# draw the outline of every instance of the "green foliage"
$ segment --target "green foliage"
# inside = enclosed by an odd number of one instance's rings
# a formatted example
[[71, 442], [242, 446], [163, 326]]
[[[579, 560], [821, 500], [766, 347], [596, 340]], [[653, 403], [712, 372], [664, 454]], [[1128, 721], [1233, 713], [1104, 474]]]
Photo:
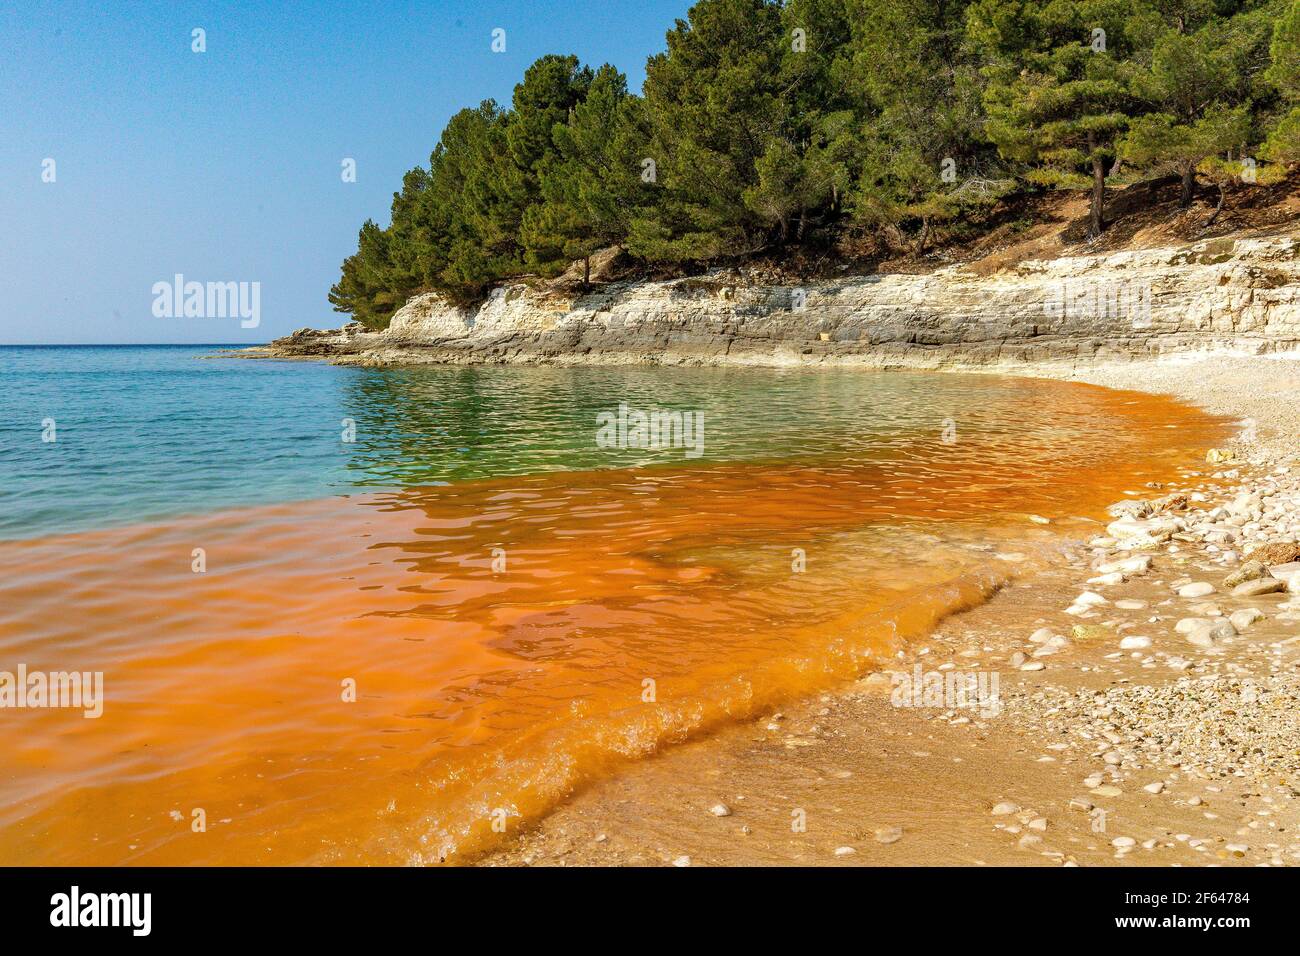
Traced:
[[1107, 185], [1114, 176], [1179, 174], [1189, 203], [1199, 174], [1219, 183], [1251, 167], [1251, 150], [1278, 164], [1300, 161], [1300, 0], [700, 0], [666, 34], [666, 50], [649, 58], [641, 94], [629, 91], [625, 76], [609, 64], [594, 70], [568, 55], [546, 55], [528, 67], [507, 108], [489, 101], [451, 116], [426, 166], [410, 170], [393, 198], [388, 228], [367, 221], [330, 294], [331, 304], [369, 326], [382, 328], [410, 294], [431, 290], [463, 305], [477, 301], [495, 284], [517, 276], [555, 276], [605, 247], [622, 246], [635, 260], [677, 268], [795, 246], [828, 245], [848, 233], [874, 235], [922, 254], [935, 235], [960, 230], [1018, 184], [1091, 189], [1090, 232], [1103, 230]]
[[1250, 133], [1250, 115], [1246, 104], [1252, 91], [1251, 63], [1256, 61], [1266, 35], [1241, 23], [1210, 19], [1192, 33], [1170, 27], [1156, 40], [1149, 65], [1138, 77], [1137, 85], [1145, 101], [1158, 111], [1134, 117], [1119, 149], [1128, 164], [1147, 173], [1178, 175], [1182, 182], [1181, 204], [1185, 207], [1192, 203], [1197, 168], [1211, 156], [1244, 148]]
[[1300, 0], [1296, 0], [1277, 18], [1270, 47], [1270, 64], [1266, 74], [1268, 80], [1274, 85], [1290, 108], [1277, 122], [1270, 131], [1261, 152], [1266, 159], [1280, 163], [1289, 164], [1300, 162]]

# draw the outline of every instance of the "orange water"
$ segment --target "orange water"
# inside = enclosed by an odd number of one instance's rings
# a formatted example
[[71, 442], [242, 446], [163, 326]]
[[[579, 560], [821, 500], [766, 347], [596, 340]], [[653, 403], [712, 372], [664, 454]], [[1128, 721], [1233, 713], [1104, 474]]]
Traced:
[[[1005, 559], [1010, 551], [1044, 559], [1064, 534], [1091, 534], [1078, 520], [1152, 479], [1167, 478], [1190, 451], [1217, 437], [1218, 424], [1171, 401], [1079, 386], [1036, 383], [1032, 394], [1062, 416], [1100, 423], [1088, 441], [1049, 427], [968, 437], [952, 446], [921, 436], [875, 461], [674, 465], [649, 469], [557, 473], [268, 506], [154, 524], [0, 544], [0, 669], [104, 671], [106, 709], [97, 721], [65, 709], [0, 712], [0, 864], [188, 864], [427, 863], [463, 859], [544, 813], [580, 785], [663, 746], [862, 671], [944, 615], [980, 601], [1025, 564]], [[207, 572], [191, 571], [192, 549], [206, 550]], [[1047, 528], [1026, 520], [1031, 512], [1059, 520]], [[206, 831], [194, 832], [194, 810], [205, 813]], [[356, 681], [356, 700], [344, 700], [347, 680]], [[793, 570], [799, 548], [807, 569]]]

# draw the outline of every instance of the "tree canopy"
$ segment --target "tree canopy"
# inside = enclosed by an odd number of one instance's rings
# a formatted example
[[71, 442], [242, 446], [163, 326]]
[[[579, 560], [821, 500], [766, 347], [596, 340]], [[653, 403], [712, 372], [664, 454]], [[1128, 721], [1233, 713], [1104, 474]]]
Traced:
[[667, 33], [665, 50], [650, 57], [639, 94], [615, 66], [585, 67], [574, 55], [547, 54], [527, 68], [507, 107], [489, 100], [452, 116], [425, 165], [410, 170], [393, 198], [388, 227], [367, 220], [329, 298], [335, 309], [377, 329], [414, 293], [433, 290], [460, 304], [475, 302], [500, 280], [523, 275], [554, 276], [580, 261], [585, 284], [594, 251], [616, 245], [647, 266], [686, 266], [832, 244], [847, 236], [869, 236], [890, 247], [921, 253], [941, 231], [957, 228], [1013, 189], [1088, 188], [1090, 236], [1105, 230], [1107, 187], [1143, 176], [1178, 175], [1184, 206], [1192, 202], [1199, 175], [1220, 183], [1258, 161], [1281, 168], [1300, 161], [1300, 0], [699, 0]]

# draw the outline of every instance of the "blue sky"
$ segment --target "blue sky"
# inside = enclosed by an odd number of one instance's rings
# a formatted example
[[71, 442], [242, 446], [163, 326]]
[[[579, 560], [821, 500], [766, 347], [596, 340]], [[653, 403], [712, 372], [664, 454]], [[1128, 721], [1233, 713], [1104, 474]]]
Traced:
[[[367, 216], [386, 225], [391, 197], [407, 168], [426, 163], [444, 123], [455, 111], [490, 97], [506, 103], [527, 65], [545, 52], [574, 53], [594, 66], [609, 61], [628, 73], [631, 88], [640, 89], [646, 56], [664, 49], [664, 34], [690, 6], [689, 0], [434, 0], [426, 2], [122, 3], [25, 2], [0, 5], [0, 344], [56, 343], [261, 342], [304, 326], [334, 326], [347, 319], [332, 311], [325, 297]], [[152, 286], [179, 273], [194, 281], [260, 282], [261, 325], [243, 330], [237, 318], [155, 318]], [[356, 159], [357, 182], [345, 184], [340, 176], [343, 158]], [[506, 29], [506, 53], [491, 52], [492, 30]], [[206, 30], [206, 53], [190, 49], [194, 28]], [[42, 182], [45, 159], [54, 159], [55, 182]]]

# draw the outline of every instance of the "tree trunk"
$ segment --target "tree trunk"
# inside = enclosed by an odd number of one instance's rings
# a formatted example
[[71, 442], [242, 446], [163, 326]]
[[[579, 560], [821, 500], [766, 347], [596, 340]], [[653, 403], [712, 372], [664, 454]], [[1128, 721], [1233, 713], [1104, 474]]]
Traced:
[[1208, 228], [1213, 225], [1219, 216], [1224, 206], [1226, 192], [1224, 184], [1221, 180], [1217, 184], [1219, 192], [1219, 196], [1217, 204], [1213, 212], [1203, 225], [1203, 228]]
[[1092, 162], [1093, 176], [1089, 215], [1088, 239], [1094, 239], [1100, 236], [1105, 227], [1103, 211], [1105, 192], [1105, 169], [1102, 159], [1094, 151]]
[[1182, 177], [1180, 199], [1180, 208], [1186, 209], [1191, 206], [1192, 202], [1195, 185], [1195, 167], [1189, 163], [1184, 168], [1182, 172]]
[[928, 237], [929, 225], [928, 217], [922, 217], [922, 225], [920, 235], [917, 242], [916, 249], [916, 255], [923, 255]]
[[590, 283], [590, 255], [584, 257], [583, 284], [584, 289], [589, 287]]

